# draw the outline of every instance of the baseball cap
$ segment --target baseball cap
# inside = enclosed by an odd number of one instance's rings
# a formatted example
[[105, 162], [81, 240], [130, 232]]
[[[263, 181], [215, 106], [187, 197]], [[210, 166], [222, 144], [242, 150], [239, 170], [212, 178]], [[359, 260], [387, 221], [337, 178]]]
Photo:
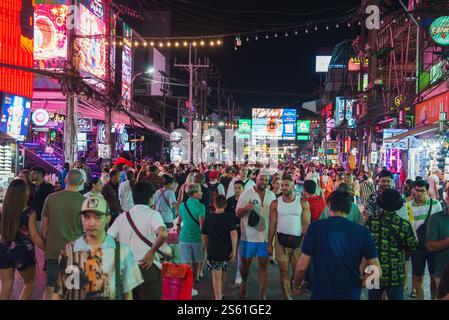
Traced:
[[108, 215], [110, 214], [108, 205], [105, 199], [100, 197], [88, 197], [83, 203], [80, 214], [83, 214], [87, 212], [93, 212], [99, 215]]

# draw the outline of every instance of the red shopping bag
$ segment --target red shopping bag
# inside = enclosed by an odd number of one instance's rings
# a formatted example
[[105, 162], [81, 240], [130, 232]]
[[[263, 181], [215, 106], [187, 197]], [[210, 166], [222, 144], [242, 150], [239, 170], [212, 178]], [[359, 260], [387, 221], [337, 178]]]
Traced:
[[186, 264], [178, 264], [167, 262], [162, 263], [162, 300], [192, 300], [193, 278], [193, 274], [192, 270], [190, 266]]
[[178, 231], [173, 229], [171, 229], [168, 233], [167, 245], [168, 244], [179, 244], [179, 235], [180, 235]]

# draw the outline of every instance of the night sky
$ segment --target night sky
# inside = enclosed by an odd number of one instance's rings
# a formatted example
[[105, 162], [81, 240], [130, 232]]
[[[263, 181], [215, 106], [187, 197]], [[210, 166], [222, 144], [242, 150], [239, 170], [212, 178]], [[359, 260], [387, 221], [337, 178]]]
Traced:
[[[202, 48], [199, 52], [200, 56], [207, 57], [220, 68], [223, 76], [223, 87], [232, 89], [238, 104], [248, 110], [254, 106], [298, 106], [303, 102], [317, 97], [316, 93], [320, 82], [320, 74], [315, 74], [315, 55], [320, 54], [330, 54], [334, 46], [343, 40], [352, 39], [358, 34], [360, 26], [354, 25], [350, 28], [345, 23], [336, 30], [336, 22], [329, 22], [330, 31], [325, 30], [326, 23], [318, 23], [319, 31], [315, 31], [315, 26], [319, 20], [345, 16], [351, 9], [353, 10], [360, 5], [361, 0], [350, 0], [344, 1], [326, 0], [304, 1], [280, 0], [267, 2], [238, 0], [189, 1], [179, 0], [140, 0], [146, 8], [161, 9], [170, 9], [172, 13], [172, 36], [193, 35], [207, 35], [260, 30], [273, 28], [288, 24], [304, 24], [310, 22], [309, 34], [305, 34], [305, 27], [298, 29], [298, 37], [291, 31], [287, 39], [284, 31], [278, 31], [278, 38], [273, 38], [274, 32], [269, 33], [271, 39], [265, 40], [266, 33], [258, 33], [259, 41], [254, 40], [255, 35], [250, 36], [250, 42], [246, 41], [247, 36], [241, 36], [242, 46], [235, 52], [234, 37], [225, 38], [225, 45], [221, 48]], [[187, 61], [186, 51], [173, 49], [171, 53], [172, 61], [175, 57], [180, 61]], [[172, 69], [173, 74], [187, 80], [187, 74]]]

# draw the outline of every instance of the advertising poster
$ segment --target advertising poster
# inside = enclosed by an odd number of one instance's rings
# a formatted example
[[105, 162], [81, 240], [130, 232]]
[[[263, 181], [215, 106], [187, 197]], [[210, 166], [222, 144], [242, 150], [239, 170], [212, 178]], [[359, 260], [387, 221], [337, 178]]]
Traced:
[[31, 100], [22, 97], [11, 95], [5, 94], [2, 103], [0, 126], [0, 131], [1, 131], [20, 141], [25, 141], [30, 120], [31, 106]]
[[239, 128], [239, 137], [244, 138], [249, 138], [251, 134], [251, 131], [252, 123], [251, 119], [239, 119], [238, 130]]
[[83, 76], [89, 77], [89, 79], [83, 79], [88, 83], [100, 90], [104, 90], [105, 70], [105, 56], [106, 58], [105, 38], [101, 35], [105, 35], [106, 31], [106, 27], [105, 23], [83, 5], [80, 5], [78, 12], [78, 34], [79, 38], [77, 42], [79, 55], [79, 67]]
[[343, 121], [344, 119], [345, 107], [346, 109], [346, 114], [347, 126], [351, 128], [355, 128], [355, 120], [353, 116], [353, 103], [359, 100], [354, 99], [351, 99], [342, 97], [336, 97], [335, 118], [335, 126], [339, 126]]
[[126, 107], [130, 107], [132, 99], [132, 90], [131, 86], [132, 76], [132, 56], [131, 43], [132, 31], [129, 25], [125, 24], [123, 27], [124, 37], [128, 37], [131, 39], [124, 39], [123, 43], [124, 43], [123, 47], [122, 60], [122, 90], [123, 102]]
[[252, 137], [273, 139], [294, 140], [296, 136], [296, 109], [275, 109], [253, 108], [252, 111]]
[[415, 108], [415, 126], [418, 127], [426, 125], [430, 125], [439, 122], [440, 107], [442, 104], [444, 112], [449, 112], [449, 93], [445, 93], [429, 99], [423, 102], [416, 105]]
[[67, 5], [46, 5], [38, 4], [35, 6], [34, 17], [34, 64], [37, 69], [52, 69], [63, 68], [67, 57], [67, 29], [66, 25], [67, 9]]

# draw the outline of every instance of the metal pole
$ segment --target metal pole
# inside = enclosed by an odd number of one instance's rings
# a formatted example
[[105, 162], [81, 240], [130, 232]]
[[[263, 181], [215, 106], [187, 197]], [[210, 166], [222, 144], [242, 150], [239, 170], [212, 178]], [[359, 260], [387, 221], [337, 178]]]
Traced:
[[190, 42], [189, 49], [189, 101], [189, 136], [190, 142], [189, 140], [190, 153], [189, 151], [190, 157], [190, 161], [193, 161], [193, 108], [194, 107], [193, 100], [193, 77], [194, 69], [193, 71], [192, 52], [192, 45]]

